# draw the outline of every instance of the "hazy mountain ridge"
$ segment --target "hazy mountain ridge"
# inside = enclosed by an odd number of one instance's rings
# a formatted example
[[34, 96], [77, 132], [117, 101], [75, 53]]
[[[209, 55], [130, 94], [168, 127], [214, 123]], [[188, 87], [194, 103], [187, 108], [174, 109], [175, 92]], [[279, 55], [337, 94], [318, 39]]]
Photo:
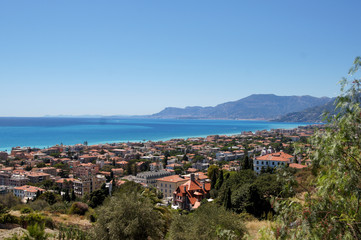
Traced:
[[320, 98], [309, 96], [279, 96], [272, 94], [254, 94], [236, 101], [226, 102], [213, 107], [198, 107], [200, 106], [182, 108], [168, 107], [160, 112], [149, 116], [152, 118], [182, 118], [205, 119], [256, 119], [269, 120], [279, 118], [289, 113], [298, 112], [310, 108], [326, 104], [332, 98], [324, 97]]

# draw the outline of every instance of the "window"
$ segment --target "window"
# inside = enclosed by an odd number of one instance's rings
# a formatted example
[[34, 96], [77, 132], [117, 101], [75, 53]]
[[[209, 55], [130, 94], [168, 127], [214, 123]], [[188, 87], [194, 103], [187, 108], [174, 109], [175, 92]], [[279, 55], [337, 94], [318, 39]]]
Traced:
[[264, 164], [263, 160], [262, 162], [262, 166]]
[[165, 184], [165, 187], [167, 187], [167, 184]]
[[272, 165], [274, 165], [274, 162], [272, 162]]
[[257, 161], [257, 164], [259, 164], [259, 161]]
[[163, 187], [163, 184], [161, 182], [161, 187]]

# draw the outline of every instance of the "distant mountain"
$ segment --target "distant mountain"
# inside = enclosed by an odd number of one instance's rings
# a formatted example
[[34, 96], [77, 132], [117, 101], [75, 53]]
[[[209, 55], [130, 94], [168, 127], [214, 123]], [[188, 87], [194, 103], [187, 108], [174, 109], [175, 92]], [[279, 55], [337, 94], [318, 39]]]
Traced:
[[323, 113], [327, 112], [333, 114], [335, 113], [335, 109], [334, 100], [336, 99], [333, 99], [326, 103], [326, 104], [314, 107], [308, 108], [302, 111], [289, 113], [281, 117], [274, 120], [274, 121], [283, 122], [323, 122]]
[[289, 113], [301, 111], [305, 109], [325, 104], [331, 100], [330, 98], [326, 97], [319, 98], [310, 96], [277, 96], [273, 94], [255, 94], [236, 101], [223, 103], [213, 107], [198, 107], [200, 106], [182, 108], [168, 107], [160, 112], [149, 116], [152, 118], [173, 118], [180, 119], [184, 118], [191, 119], [257, 119], [268, 120], [277, 118]]

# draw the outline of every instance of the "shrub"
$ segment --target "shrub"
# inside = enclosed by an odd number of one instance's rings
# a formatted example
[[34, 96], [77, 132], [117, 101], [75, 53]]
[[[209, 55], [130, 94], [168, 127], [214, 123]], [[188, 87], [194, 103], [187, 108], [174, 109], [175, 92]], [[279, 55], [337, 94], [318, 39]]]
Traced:
[[55, 203], [56, 204], [50, 206], [50, 207], [51, 212], [64, 213], [62, 214], [67, 213], [68, 209], [68, 205], [64, 202], [59, 202]]
[[85, 215], [90, 221], [91, 222], [96, 222], [97, 218], [97, 215], [94, 209], [90, 208], [89, 208]]
[[88, 211], [88, 205], [84, 203], [80, 202], [74, 202], [71, 207], [70, 210], [70, 214], [74, 214], [83, 215]]
[[1, 224], [10, 223], [18, 224], [20, 221], [19, 217], [14, 216], [10, 214], [4, 214], [0, 215], [0, 222]]
[[21, 224], [23, 228], [25, 228], [30, 225], [34, 225], [36, 224], [40, 225], [44, 225], [49, 228], [54, 228], [54, 223], [51, 218], [43, 216], [42, 214], [36, 213], [31, 213], [29, 214], [24, 216], [23, 214], [20, 218], [20, 224]]
[[46, 201], [41, 199], [38, 199], [33, 202], [30, 202], [29, 205], [34, 211], [40, 211], [45, 209], [49, 207], [49, 205]]
[[30, 212], [34, 211], [28, 206], [25, 206], [21, 208], [20, 211], [22, 214], [32, 213]]

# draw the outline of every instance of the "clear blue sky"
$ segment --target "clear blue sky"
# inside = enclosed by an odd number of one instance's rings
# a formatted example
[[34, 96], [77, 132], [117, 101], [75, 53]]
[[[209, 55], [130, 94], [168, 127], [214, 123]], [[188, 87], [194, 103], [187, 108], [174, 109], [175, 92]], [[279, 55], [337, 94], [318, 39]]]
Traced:
[[1, 107], [0, 116], [80, 115], [85, 114], [117, 115], [148, 114], [157, 112], [168, 106], [182, 107], [189, 106], [213, 106], [223, 102], [236, 100], [255, 93], [273, 93], [279, 95], [337, 96], [339, 92], [338, 80], [345, 76], [355, 57], [361, 54], [361, 43], [360, 18], [361, 1], [317, 1], [313, 0], [293, 1], [288, 0], [242, 1], [238, 0], [232, 1], [160, 1], [156, 0], [132, 1], [109, 0], [105, 1], [78, 0], [58, 1], [7, 1], [0, 1], [0, 61]]

